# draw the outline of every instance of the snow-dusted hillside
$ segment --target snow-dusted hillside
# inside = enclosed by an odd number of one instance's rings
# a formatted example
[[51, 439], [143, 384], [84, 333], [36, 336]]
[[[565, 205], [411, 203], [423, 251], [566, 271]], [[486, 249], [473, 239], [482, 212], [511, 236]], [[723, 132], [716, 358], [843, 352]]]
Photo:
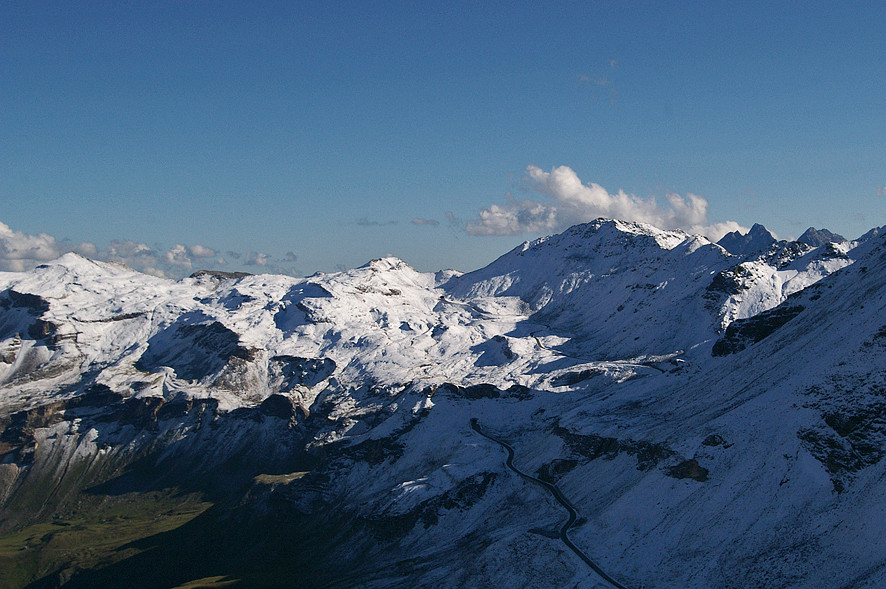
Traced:
[[[631, 587], [879, 587], [886, 579], [883, 476], [886, 323], [886, 245], [877, 231], [856, 242], [776, 242], [764, 228], [714, 244], [703, 238], [641, 224], [601, 219], [516, 248], [477, 272], [423, 274], [394, 258], [378, 259], [352, 271], [304, 278], [203, 274], [174, 283], [70, 254], [27, 273], [0, 273], [0, 532], [10, 533], [74, 514], [86, 495], [105, 504], [167, 488], [190, 489], [212, 499], [215, 507], [176, 537], [157, 537], [165, 565], [158, 570], [144, 551], [64, 573], [69, 586], [90, 586], [121, 574], [154, 586], [228, 574], [256, 587], [269, 575], [297, 575], [304, 586], [613, 586], [578, 557], [581, 552], [620, 585]], [[578, 553], [558, 535], [566, 514], [549, 492], [505, 467], [505, 451], [471, 427], [472, 418], [493, 436], [512, 445], [519, 470], [556, 486], [582, 518], [567, 533]], [[248, 557], [236, 541], [183, 553], [176, 541], [199, 547], [211, 530], [212, 537], [241, 538], [252, 545]], [[44, 582], [63, 577], [46, 564]]]

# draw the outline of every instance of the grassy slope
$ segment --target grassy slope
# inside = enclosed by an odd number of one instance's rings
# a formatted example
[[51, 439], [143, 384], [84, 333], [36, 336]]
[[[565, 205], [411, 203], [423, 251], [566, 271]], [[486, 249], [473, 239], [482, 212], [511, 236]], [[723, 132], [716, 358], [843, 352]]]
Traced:
[[0, 587], [11, 588], [24, 587], [58, 570], [55, 583], [62, 582], [75, 571], [107, 566], [138, 554], [142, 549], [132, 545], [135, 541], [178, 528], [198, 516], [212, 505], [196, 494], [182, 494], [174, 490], [157, 491], [127, 494], [111, 498], [99, 498], [83, 495], [83, 505], [69, 516], [31, 525], [0, 537]]

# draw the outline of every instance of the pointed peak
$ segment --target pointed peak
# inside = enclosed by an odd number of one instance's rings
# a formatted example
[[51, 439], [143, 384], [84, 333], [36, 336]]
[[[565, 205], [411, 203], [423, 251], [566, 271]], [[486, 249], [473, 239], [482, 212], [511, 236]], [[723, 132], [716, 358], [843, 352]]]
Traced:
[[759, 236], [770, 237], [774, 240], [777, 239], [775, 235], [764, 226], [758, 223], [754, 223], [747, 235]]
[[109, 266], [105, 263], [97, 262], [93, 260], [75, 252], [68, 252], [56, 259], [48, 262], [44, 262], [34, 268], [38, 271], [54, 268], [62, 268], [68, 271], [79, 273], [88, 273], [92, 274], [106, 271]]
[[66, 265], [75, 265], [85, 263], [94, 263], [90, 259], [78, 253], [74, 252], [69, 252], [62, 255], [53, 262], [51, 263]]
[[717, 243], [727, 251], [734, 255], [744, 256], [756, 253], [768, 249], [771, 245], [777, 241], [775, 236], [761, 224], [755, 223], [746, 234], [736, 231], [724, 235]]

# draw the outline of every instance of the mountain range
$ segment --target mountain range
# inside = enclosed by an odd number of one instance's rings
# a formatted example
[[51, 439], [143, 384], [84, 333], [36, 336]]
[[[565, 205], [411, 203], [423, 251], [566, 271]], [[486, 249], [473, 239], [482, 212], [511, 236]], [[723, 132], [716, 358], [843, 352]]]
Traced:
[[886, 237], [879, 228], [854, 241], [812, 227], [796, 241], [778, 240], [760, 224], [714, 243], [704, 237], [618, 220], [600, 219], [521, 245], [476, 272], [420, 273], [398, 258], [382, 258], [350, 271], [299, 278], [202, 272], [175, 282], [70, 254], [24, 273], [0, 273], [0, 585], [7, 587], [427, 587], [882, 587], [886, 581], [886, 302]]

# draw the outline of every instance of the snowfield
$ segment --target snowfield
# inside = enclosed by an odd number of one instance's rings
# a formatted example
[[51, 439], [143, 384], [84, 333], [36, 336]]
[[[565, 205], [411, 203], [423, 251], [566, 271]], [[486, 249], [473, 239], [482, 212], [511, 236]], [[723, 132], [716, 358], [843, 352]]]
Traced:
[[[192, 488], [217, 499], [211, 527], [217, 537], [241, 537], [252, 545], [247, 559], [237, 541], [194, 553], [166, 550], [167, 567], [138, 582], [183, 584], [203, 575], [233, 575], [258, 587], [259, 570], [297, 576], [303, 586], [404, 587], [882, 587], [886, 582], [886, 317], [886, 242], [877, 230], [852, 243], [777, 242], [763, 227], [713, 243], [704, 238], [636, 223], [600, 219], [521, 246], [476, 272], [420, 273], [396, 258], [383, 258], [346, 272], [298, 278], [265, 274], [235, 278], [209, 273], [174, 282], [70, 254], [27, 273], [0, 273], [0, 534], [68, 513], [85, 492], [130, 493], [174, 486]], [[516, 468], [558, 488], [581, 517], [567, 535], [616, 584], [610, 583], [565, 545], [559, 534], [567, 514], [546, 490], [506, 468], [503, 448], [471, 427], [472, 420], [513, 448]], [[136, 555], [115, 563], [66, 573], [70, 586], [86, 586], [142, 566]]]

